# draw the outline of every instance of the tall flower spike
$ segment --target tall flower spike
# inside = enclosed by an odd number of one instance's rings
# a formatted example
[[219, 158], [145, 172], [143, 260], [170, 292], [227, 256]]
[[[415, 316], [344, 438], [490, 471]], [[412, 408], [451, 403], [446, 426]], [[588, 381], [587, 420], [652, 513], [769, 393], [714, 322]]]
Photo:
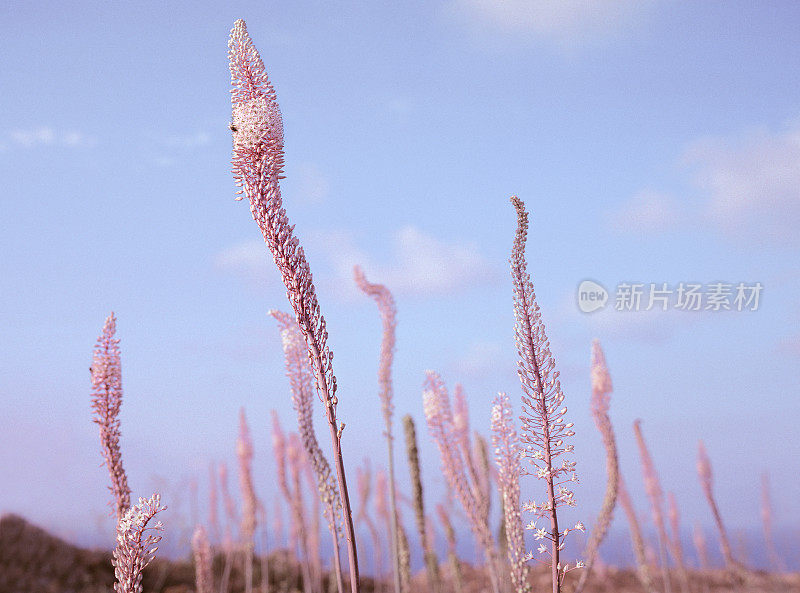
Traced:
[[455, 533], [447, 508], [439, 503], [436, 508], [437, 513], [444, 530], [448, 545], [448, 561], [450, 565], [450, 576], [455, 593], [463, 593], [464, 589], [462, 570], [461, 563], [457, 554], [457, 545]]
[[114, 497], [114, 504], [117, 521], [120, 521], [130, 506], [130, 490], [122, 461], [120, 446], [120, 425], [119, 414], [122, 402], [121, 367], [119, 341], [115, 336], [116, 328], [116, 319], [113, 312], [106, 319], [102, 332], [96, 343], [91, 369], [93, 421], [99, 426], [102, 453], [111, 478], [110, 489]]
[[656, 593], [657, 589], [655, 587], [650, 571], [646, 552], [646, 548], [637, 515], [622, 478], [620, 478], [619, 483], [618, 499], [623, 510], [628, 520], [630, 535], [638, 569], [637, 575], [646, 593]]
[[657, 471], [653, 460], [646, 445], [641, 428], [641, 420], [634, 421], [634, 431], [640, 454], [646, 493], [650, 501], [653, 520], [657, 531], [661, 569], [666, 593], [670, 593], [671, 589], [668, 568], [668, 562], [666, 548], [668, 541], [664, 517], [664, 497]]
[[777, 551], [773, 535], [772, 522], [772, 509], [770, 493], [769, 475], [765, 472], [761, 476], [761, 491], [762, 495], [761, 499], [762, 503], [761, 512], [764, 538], [770, 561], [773, 570], [777, 572], [785, 572], [785, 567]]
[[393, 389], [391, 373], [395, 346], [396, 312], [394, 298], [386, 286], [368, 282], [360, 266], [355, 266], [353, 272], [355, 282], [361, 291], [372, 298], [377, 303], [382, 322], [383, 332], [380, 353], [380, 363], [378, 375], [382, 407], [388, 451], [389, 493], [391, 512], [391, 528], [390, 532], [395, 593], [399, 593], [401, 587], [400, 576], [399, 531], [393, 448], [393, 429], [392, 425], [393, 405]]
[[339, 592], [343, 592], [343, 584], [339, 554], [337, 513], [341, 507], [335, 481], [328, 462], [317, 440], [313, 424], [313, 374], [309, 362], [307, 352], [294, 317], [280, 311], [272, 310], [268, 313], [277, 321], [280, 329], [285, 360], [286, 375], [289, 379], [293, 406], [297, 416], [300, 435], [306, 454], [315, 475], [319, 497], [325, 507], [325, 515], [332, 538], [334, 554], [334, 564]]
[[592, 385], [591, 408], [593, 418], [597, 427], [601, 434], [606, 453], [607, 484], [602, 506], [585, 552], [586, 566], [582, 572], [575, 592], [580, 593], [584, 588], [591, 573], [598, 550], [609, 528], [616, 503], [619, 485], [619, 466], [615, 435], [608, 413], [610, 405], [610, 397], [613, 387], [603, 351], [598, 340], [592, 342], [591, 365], [591, 381]]
[[288, 501], [294, 514], [294, 524], [298, 533], [297, 537], [302, 553], [303, 562], [302, 566], [303, 574], [303, 585], [305, 593], [313, 593], [313, 578], [312, 557], [310, 547], [312, 537], [307, 522], [303, 495], [301, 487], [301, 472], [304, 459], [302, 447], [299, 436], [295, 433], [290, 433], [287, 438], [286, 455], [291, 477], [292, 492]]
[[670, 527], [670, 548], [677, 570], [680, 582], [682, 593], [691, 593], [689, 577], [685, 567], [682, 543], [681, 542], [680, 515], [676, 499], [674, 493], [669, 492], [667, 496], [667, 509]]
[[229, 489], [228, 480], [228, 469], [225, 462], [221, 462], [219, 468], [219, 479], [220, 491], [222, 496], [226, 519], [225, 533], [224, 538], [224, 546], [229, 549], [232, 545], [233, 535], [231, 531], [233, 525], [238, 522], [236, 506]]
[[527, 555], [525, 548], [524, 533], [520, 512], [520, 477], [521, 473], [520, 460], [520, 451], [510, 400], [506, 394], [501, 392], [494, 400], [491, 419], [492, 438], [498, 474], [498, 482], [504, 514], [507, 546], [507, 554], [510, 565], [510, 573], [515, 593], [526, 593], [530, 591], [526, 561]]
[[334, 453], [337, 478], [342, 505], [344, 530], [347, 542], [352, 593], [359, 592], [357, 553], [341, 446], [342, 424], [340, 428], [336, 415], [336, 380], [332, 365], [333, 354], [328, 347], [326, 324], [320, 310], [309, 265], [283, 207], [280, 186], [284, 163], [283, 125], [274, 90], [267, 76], [263, 63], [250, 38], [243, 20], [237, 20], [231, 33], [228, 53], [232, 86], [231, 90], [233, 147], [232, 170], [236, 182], [240, 189], [239, 196], [248, 198], [252, 215], [259, 227], [283, 280], [299, 328], [304, 338], [314, 372], [316, 389], [325, 407]]
[[429, 432], [440, 452], [442, 470], [449, 487], [455, 495], [465, 512], [474, 536], [483, 549], [486, 559], [487, 570], [493, 592], [499, 593], [500, 587], [496, 561], [497, 561], [494, 541], [483, 511], [482, 494], [475, 483], [471, 485], [465, 469], [466, 463], [459, 441], [458, 432], [454, 424], [454, 418], [447, 389], [439, 375], [433, 371], [427, 371], [423, 391], [423, 405]]
[[221, 582], [221, 591], [227, 592], [232, 566], [232, 558], [235, 548], [233, 539], [232, 528], [237, 522], [237, 511], [235, 503], [230, 493], [228, 485], [228, 472], [227, 465], [221, 461], [219, 468], [219, 473], [220, 491], [222, 496], [226, 519], [223, 540], [223, 546], [225, 553], [225, 560]]
[[[277, 310], [270, 310], [269, 313], [279, 324], [285, 360], [286, 373], [290, 383], [292, 404], [297, 415], [299, 431], [304, 448], [316, 475], [318, 490], [324, 504], [332, 506], [334, 510], [339, 508], [340, 504], [334, 478], [327, 460], [317, 440], [313, 425], [313, 403], [312, 394], [313, 377], [304, 343], [294, 318], [288, 314]], [[335, 514], [327, 518], [331, 529], [336, 529]]]
[[440, 586], [440, 582], [438, 562], [433, 543], [434, 535], [428, 524], [425, 514], [424, 500], [419, 455], [414, 421], [410, 415], [406, 415], [402, 418], [411, 482], [411, 487], [416, 526], [420, 537], [420, 546], [424, 556], [428, 585], [431, 592], [438, 593]]
[[213, 593], [213, 579], [212, 564], [213, 556], [206, 532], [202, 525], [198, 525], [196, 528], [192, 538], [192, 548], [195, 565], [195, 588], [197, 593]]
[[[564, 440], [573, 436], [572, 423], [565, 422], [566, 407], [562, 407], [564, 399], [541, 314], [527, 267], [525, 252], [528, 230], [528, 216], [523, 203], [517, 196], [512, 196], [511, 201], [517, 212], [517, 228], [510, 261], [514, 295], [515, 335], [518, 356], [518, 370], [523, 392], [523, 414], [521, 418], [521, 440], [526, 446], [526, 455], [535, 469], [537, 476], [546, 482], [547, 502], [526, 504], [536, 517], [549, 520], [550, 529], [537, 529], [537, 539], [550, 540], [550, 550], [543, 544], [538, 550], [549, 552], [553, 593], [560, 593], [563, 580], [568, 568], [560, 562], [560, 552], [564, 546], [563, 539], [572, 528], [559, 530], [557, 508], [564, 505], [574, 506], [573, 492], [566, 487], [567, 483], [577, 481], [574, 462], [563, 460], [560, 465], [556, 463], [556, 457], [573, 451], [573, 445], [566, 445]], [[583, 529], [582, 524], [577, 523], [575, 529]]]
[[116, 581], [114, 588], [115, 593], [142, 593], [142, 586], [143, 570], [154, 558], [158, 543], [161, 539], [160, 532], [164, 529], [160, 521], [148, 528], [149, 523], [157, 513], [167, 509], [160, 504], [160, 498], [159, 494], [155, 494], [148, 500], [140, 498], [139, 503], [129, 508], [118, 523], [117, 530], [117, 545], [112, 555]]
[[372, 472], [369, 464], [369, 460], [365, 458], [363, 467], [357, 467], [356, 472], [358, 494], [359, 496], [359, 508], [356, 518], [356, 522], [364, 522], [369, 532], [372, 543], [373, 580], [381, 580], [383, 574], [382, 565], [382, 556], [379, 533], [375, 523], [369, 513], [369, 504], [372, 493]]
[[240, 490], [242, 495], [242, 516], [240, 529], [241, 539], [245, 557], [245, 593], [252, 593], [252, 566], [255, 542], [256, 514], [258, 503], [252, 476], [253, 445], [246, 419], [244, 408], [240, 408], [240, 430], [236, 449], [239, 465]]
[[453, 423], [453, 437], [461, 453], [480, 516], [484, 522], [488, 522], [489, 502], [486, 485], [489, 479], [488, 473], [479, 471], [477, 457], [474, 452], [470, 436], [470, 425], [469, 412], [466, 395], [461, 384], [456, 384], [453, 391], [452, 413]]
[[215, 543], [219, 542], [218, 504], [218, 502], [216, 470], [213, 461], [209, 466], [209, 497], [208, 514], [209, 512], [208, 522], [210, 529], [209, 539]]
[[711, 463], [702, 440], [698, 444], [698, 454], [697, 469], [702, 488], [715, 520], [719, 534], [721, 547], [726, 566], [731, 573], [734, 574], [741, 572], [742, 567], [733, 557], [729, 538], [723, 522], [720, 512], [713, 494], [713, 477]]
[[709, 559], [705, 536], [702, 529], [699, 524], [695, 523], [693, 533], [693, 542], [696, 550], [698, 561], [698, 565], [701, 571], [705, 571], [709, 569], [711, 565]]

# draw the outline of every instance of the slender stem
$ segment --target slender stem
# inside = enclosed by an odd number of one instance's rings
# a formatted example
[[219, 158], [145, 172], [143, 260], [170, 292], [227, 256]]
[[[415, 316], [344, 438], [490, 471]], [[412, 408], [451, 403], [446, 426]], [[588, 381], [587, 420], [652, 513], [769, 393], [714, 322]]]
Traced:
[[347, 487], [340, 440], [335, 416], [331, 406], [327, 406], [328, 414], [329, 428], [334, 449], [334, 457], [342, 504], [342, 511], [345, 535], [347, 543], [349, 567], [352, 593], [359, 593], [359, 578], [355, 540], [355, 536]]
[[399, 533], [397, 509], [394, 465], [393, 456], [393, 437], [391, 433], [391, 417], [386, 417], [386, 434], [388, 449], [389, 495], [390, 493], [391, 521], [391, 551], [393, 558], [394, 581], [395, 593], [401, 593], [400, 570], [399, 547], [398, 535]]
[[[559, 562], [559, 533], [554, 484], [552, 473], [549, 473], [547, 479], [548, 496], [550, 511], [551, 533], [552, 539], [551, 566], [552, 588], [553, 593], [560, 593]], [[552, 462], [549, 433], [549, 423], [545, 422], [544, 426], [545, 460], [548, 470], [552, 470]]]
[[253, 593], [252, 581], [253, 583], [253, 549], [251, 545], [245, 544], [243, 552], [243, 556], [245, 573], [245, 593]]
[[232, 545], [229, 545], [226, 550], [224, 567], [221, 581], [220, 586], [220, 593], [228, 593], [229, 589], [229, 580], [231, 571], [232, 559]]
[[[536, 388], [543, 432], [544, 455], [547, 472], [546, 479], [548, 494], [552, 544], [551, 549], [551, 566], [552, 588], [553, 593], [561, 593], [561, 582], [559, 576], [560, 533], [559, 533], [553, 472], [550, 431], [550, 420], [544, 394], [544, 385], [541, 370], [536, 355], [532, 354], [528, 361], [533, 367]], [[528, 351], [532, 353], [536, 353], [536, 344], [534, 338], [534, 332], [528, 315], [523, 315], [522, 320], [524, 327], [522, 334], [525, 338]], [[519, 294], [521, 303], [528, 303], [529, 296], [524, 283], [520, 283]], [[523, 272], [520, 266], [515, 266], [516, 277], [523, 278]]]
[[344, 593], [344, 587], [338, 541], [335, 517], [335, 511], [331, 503], [328, 503], [326, 513], [328, 514], [329, 524], [334, 527], [330, 531], [332, 539], [333, 553], [333, 560], [338, 593]]
[[337, 478], [342, 506], [343, 527], [347, 544], [350, 576], [351, 580], [351, 593], [359, 593], [360, 589], [357, 554], [355, 535], [342, 455], [340, 434], [338, 425], [327, 379], [323, 369], [324, 367], [319, 348], [314, 335], [309, 332], [307, 344], [312, 359], [316, 382], [324, 402], [334, 454]]
[[313, 365], [317, 383], [322, 393], [322, 398], [326, 405], [326, 414], [334, 452], [334, 459], [342, 506], [342, 513], [345, 536], [347, 543], [349, 567], [352, 593], [359, 593], [359, 578], [356, 543], [350, 503], [345, 471], [341, 449], [341, 440], [338, 426], [326, 376], [322, 371], [323, 366], [319, 350], [315, 341], [309, 339], [308, 344], [314, 361]]
[[[269, 593], [269, 540], [268, 529], [265, 527], [263, 531], [263, 548], [261, 558], [261, 569], [262, 593]], [[266, 515], [264, 512], [264, 524], [266, 524]]]

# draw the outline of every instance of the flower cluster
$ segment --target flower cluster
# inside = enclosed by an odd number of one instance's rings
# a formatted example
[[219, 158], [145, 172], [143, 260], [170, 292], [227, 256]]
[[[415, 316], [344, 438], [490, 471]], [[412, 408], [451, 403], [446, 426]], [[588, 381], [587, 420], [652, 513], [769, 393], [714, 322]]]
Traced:
[[243, 543], [251, 550], [254, 545], [254, 538], [256, 526], [256, 513], [258, 502], [252, 476], [253, 446], [249, 428], [247, 424], [244, 408], [240, 408], [240, 432], [237, 441], [236, 451], [239, 464], [239, 474], [243, 505], [241, 523], [241, 535]]
[[283, 135], [282, 118], [277, 104], [267, 101], [262, 97], [254, 97], [233, 106], [232, 119], [230, 126], [233, 136], [234, 150], [239, 151], [258, 151], [274, 142], [282, 142]]
[[[485, 510], [488, 503], [485, 498], [483, 485], [474, 479], [473, 472], [467, 470], [472, 462], [460, 445], [459, 429], [454, 418], [447, 389], [439, 375], [433, 371], [427, 371], [423, 391], [423, 406], [430, 435], [436, 443], [440, 452], [442, 469], [449, 487], [455, 494], [466, 514], [473, 532], [483, 548], [487, 561], [487, 567], [494, 591], [499, 591], [499, 583], [496, 567], [495, 546], [489, 527]], [[460, 423], [465, 421], [463, 414]]]
[[491, 418], [492, 441], [497, 469], [497, 480], [502, 498], [502, 508], [504, 513], [508, 560], [511, 568], [510, 573], [514, 589], [518, 593], [530, 592], [526, 562], [528, 557], [525, 551], [525, 545], [520, 512], [520, 481], [521, 469], [520, 462], [521, 452], [515, 427], [510, 399], [506, 394], [502, 392], [494, 399]]
[[213, 556], [207, 534], [202, 525], [198, 525], [193, 535], [191, 544], [195, 563], [195, 581], [197, 593], [213, 593], [213, 579], [212, 564]]
[[359, 591], [357, 552], [341, 448], [341, 437], [344, 424], [339, 424], [336, 415], [337, 401], [337, 385], [332, 362], [333, 354], [327, 343], [328, 335], [326, 322], [321, 312], [309, 264], [284, 208], [280, 188], [284, 165], [284, 144], [283, 127], [275, 91], [267, 75], [263, 62], [248, 33], [244, 21], [240, 19], [234, 23], [228, 44], [229, 67], [231, 76], [231, 94], [233, 146], [232, 172], [241, 197], [248, 197], [252, 216], [259, 228], [281, 276], [299, 329], [305, 341], [315, 380], [315, 386], [324, 405], [334, 454], [334, 461], [342, 509], [342, 519], [347, 545], [352, 593]]
[[93, 421], [99, 426], [102, 453], [111, 478], [110, 489], [113, 493], [117, 522], [121, 519], [130, 506], [130, 490], [122, 463], [120, 447], [120, 427], [119, 414], [122, 402], [121, 366], [119, 340], [115, 338], [116, 326], [116, 319], [113, 312], [106, 319], [102, 332], [96, 343], [91, 369]]
[[292, 403], [297, 416], [300, 437], [308, 459], [316, 476], [318, 490], [322, 501], [326, 508], [326, 516], [330, 530], [338, 531], [336, 515], [341, 506], [335, 481], [329, 463], [322, 450], [316, 437], [313, 424], [313, 375], [305, 345], [295, 320], [290, 314], [276, 310], [270, 310], [269, 314], [278, 322], [284, 354], [286, 374], [289, 379]]
[[117, 524], [117, 545], [113, 553], [113, 558], [112, 562], [115, 568], [116, 582], [114, 586], [115, 593], [142, 593], [142, 584], [143, 570], [154, 558], [158, 543], [161, 539], [160, 533], [163, 529], [163, 525], [159, 522], [152, 526], [148, 527], [149, 522], [158, 513], [166, 509], [160, 502], [159, 494], [153, 494], [150, 499], [139, 498], [139, 503], [131, 507]]
[[541, 314], [527, 267], [525, 252], [528, 230], [528, 214], [522, 201], [516, 196], [512, 196], [511, 201], [517, 212], [517, 229], [510, 259], [514, 298], [515, 336], [518, 355], [518, 372], [523, 392], [523, 414], [521, 418], [521, 440], [524, 444], [524, 453], [533, 467], [532, 473], [547, 483], [547, 500], [541, 503], [529, 502], [522, 509], [532, 512], [536, 517], [549, 520], [550, 530], [536, 528], [535, 520], [528, 527], [536, 529], [539, 539], [549, 540], [551, 544], [549, 549], [542, 543], [537, 550], [541, 553], [549, 552], [554, 586], [559, 590], [568, 566], [561, 567], [558, 554], [564, 547], [564, 537], [574, 529], [583, 529], [580, 523], [571, 529], [559, 530], [557, 508], [562, 505], [575, 506], [574, 494], [565, 484], [577, 481], [574, 462], [564, 459], [558, 464], [555, 458], [573, 451], [573, 445], [565, 443], [565, 439], [574, 436], [573, 423], [564, 421], [567, 408], [562, 405], [564, 399]]
[[592, 342], [591, 359], [591, 382], [592, 386], [591, 407], [592, 415], [596, 425], [601, 434], [606, 452], [607, 484], [602, 506], [585, 552], [586, 570], [582, 571], [575, 593], [581, 593], [586, 586], [598, 549], [608, 530], [616, 504], [619, 488], [619, 468], [616, 441], [612, 425], [608, 414], [612, 389], [612, 383], [603, 351], [598, 340]]

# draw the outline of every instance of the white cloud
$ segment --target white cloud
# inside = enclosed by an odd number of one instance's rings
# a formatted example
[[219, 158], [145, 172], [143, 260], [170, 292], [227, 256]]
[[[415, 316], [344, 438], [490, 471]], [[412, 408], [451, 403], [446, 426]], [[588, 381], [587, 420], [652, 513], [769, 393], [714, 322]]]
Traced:
[[216, 269], [236, 274], [251, 282], [260, 283], [268, 282], [278, 273], [274, 269], [272, 258], [264, 242], [259, 240], [253, 240], [234, 245], [218, 253], [213, 259], [213, 263]]
[[40, 146], [81, 147], [89, 147], [94, 146], [97, 142], [95, 138], [77, 131], [71, 130], [65, 131], [61, 130], [57, 130], [48, 126], [39, 126], [39, 127], [28, 129], [20, 129], [12, 130], [8, 135], [8, 139], [11, 143], [24, 148], [32, 148]]
[[675, 227], [680, 218], [680, 211], [674, 199], [666, 194], [645, 190], [637, 194], [620, 208], [607, 216], [607, 220], [610, 226], [619, 232], [653, 233], [666, 231]]
[[685, 152], [684, 162], [695, 169], [695, 181], [708, 197], [703, 209], [703, 216], [718, 229], [730, 237], [747, 240], [753, 239], [797, 242], [796, 230], [800, 224], [800, 125], [794, 125], [779, 133], [771, 133], [765, 130], [747, 133], [732, 139], [710, 139], [697, 142]]
[[374, 261], [356, 246], [350, 234], [340, 233], [327, 237], [327, 245], [324, 250], [341, 281], [347, 286], [353, 285], [351, 278], [353, 265], [358, 264], [363, 267], [368, 278], [372, 281], [385, 284], [396, 294], [423, 296], [441, 295], [462, 290], [482, 283], [495, 277], [495, 271], [474, 243], [457, 242], [448, 243], [427, 234], [414, 226], [406, 226], [395, 232], [391, 242], [392, 252], [390, 264], [384, 264]]
[[800, 226], [800, 122], [776, 133], [765, 130], [752, 131], [728, 138], [712, 138], [696, 141], [683, 151], [680, 162], [688, 171], [697, 197], [692, 201], [685, 197], [679, 201], [665, 194], [649, 190], [642, 191], [621, 207], [607, 215], [610, 225], [620, 232], [646, 232], [651, 234], [693, 226], [704, 230], [712, 229], [737, 242], [754, 243], [798, 244], [796, 229]]
[[639, 27], [646, 20], [656, 0], [569, 0], [453, 0], [449, 7], [455, 14], [467, 19], [468, 23], [483, 33], [488, 27], [505, 34], [538, 38], [564, 46], [582, 45], [615, 36]]
[[[384, 283], [397, 295], [432, 296], [460, 291], [493, 279], [497, 274], [475, 244], [460, 242], [448, 243], [425, 233], [413, 225], [397, 230], [392, 237], [390, 263], [380, 263], [358, 246], [352, 234], [346, 231], [311, 232], [304, 237], [302, 244], [306, 250], [316, 282], [325, 286], [345, 301], [359, 296], [352, 278], [353, 265], [361, 265], [370, 281]], [[250, 280], [263, 281], [271, 276], [273, 265], [265, 245], [257, 240], [229, 247], [214, 258], [215, 267], [238, 274]], [[319, 268], [317, 262], [324, 257], [325, 268]]]
[[477, 246], [473, 243], [446, 243], [424, 233], [416, 227], [408, 226], [395, 233], [394, 245], [398, 260], [393, 273], [398, 289], [421, 294], [445, 293], [475, 285], [492, 278], [494, 274], [487, 260], [480, 254]]

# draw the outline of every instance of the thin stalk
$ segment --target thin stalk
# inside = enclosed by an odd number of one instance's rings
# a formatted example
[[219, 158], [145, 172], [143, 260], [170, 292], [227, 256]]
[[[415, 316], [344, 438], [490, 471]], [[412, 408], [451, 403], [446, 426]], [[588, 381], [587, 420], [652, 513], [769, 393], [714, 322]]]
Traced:
[[360, 290], [375, 300], [380, 312], [383, 330], [380, 354], [379, 381], [381, 388], [380, 396], [385, 426], [384, 435], [387, 441], [388, 457], [389, 491], [391, 517], [390, 532], [390, 546], [393, 564], [393, 572], [395, 593], [400, 593], [401, 585], [400, 546], [393, 446], [393, 425], [392, 421], [393, 407], [392, 397], [393, 393], [391, 370], [395, 345], [396, 309], [393, 296], [386, 286], [368, 282], [360, 267], [354, 266], [354, 279]]
[[[337, 588], [338, 593], [344, 593], [344, 586], [339, 547], [337, 534], [335, 530], [329, 530], [332, 539], [333, 559], [334, 568]], [[335, 524], [335, 517], [332, 505], [328, 505], [326, 509], [326, 513], [330, 522]]]
[[341, 447], [341, 435], [344, 425], [339, 426], [336, 417], [336, 381], [332, 366], [333, 355], [327, 345], [327, 333], [325, 321], [320, 309], [309, 264], [289, 221], [281, 199], [280, 181], [283, 177], [284, 155], [283, 123], [274, 89], [266, 73], [263, 62], [251, 40], [244, 21], [240, 19], [235, 22], [228, 45], [228, 53], [232, 87], [231, 91], [233, 147], [232, 170], [242, 197], [247, 196], [253, 218], [258, 225], [280, 273], [299, 327], [304, 337], [316, 380], [317, 391], [325, 405], [330, 435], [335, 457], [334, 461], [342, 506], [342, 518], [348, 551], [352, 593], [359, 593], [359, 582], [356, 543]]
[[[567, 460], [556, 466], [555, 457], [573, 451], [573, 445], [564, 445], [564, 439], [574, 436], [573, 424], [563, 421], [567, 408], [562, 406], [564, 399], [541, 314], [527, 267], [525, 252], [528, 230], [528, 214], [522, 201], [516, 196], [511, 196], [517, 215], [517, 228], [510, 261], [514, 295], [515, 339], [519, 356], [517, 366], [523, 392], [522, 441], [526, 446], [526, 454], [536, 469], [537, 476], [546, 482], [547, 502], [542, 504], [530, 503], [525, 505], [538, 517], [549, 520], [550, 526], [549, 534], [545, 529], [537, 529], [537, 539], [550, 539], [550, 561], [553, 593], [560, 593], [564, 577], [570, 568], [561, 565], [560, 554], [564, 538], [573, 529], [584, 530], [580, 522], [573, 527], [560, 532], [556, 507], [566, 504], [571, 507], [575, 504], [573, 492], [564, 486], [567, 482], [578, 481], [574, 471], [575, 463]], [[548, 551], [542, 544], [539, 551]], [[576, 563], [576, 569], [583, 564]]]

